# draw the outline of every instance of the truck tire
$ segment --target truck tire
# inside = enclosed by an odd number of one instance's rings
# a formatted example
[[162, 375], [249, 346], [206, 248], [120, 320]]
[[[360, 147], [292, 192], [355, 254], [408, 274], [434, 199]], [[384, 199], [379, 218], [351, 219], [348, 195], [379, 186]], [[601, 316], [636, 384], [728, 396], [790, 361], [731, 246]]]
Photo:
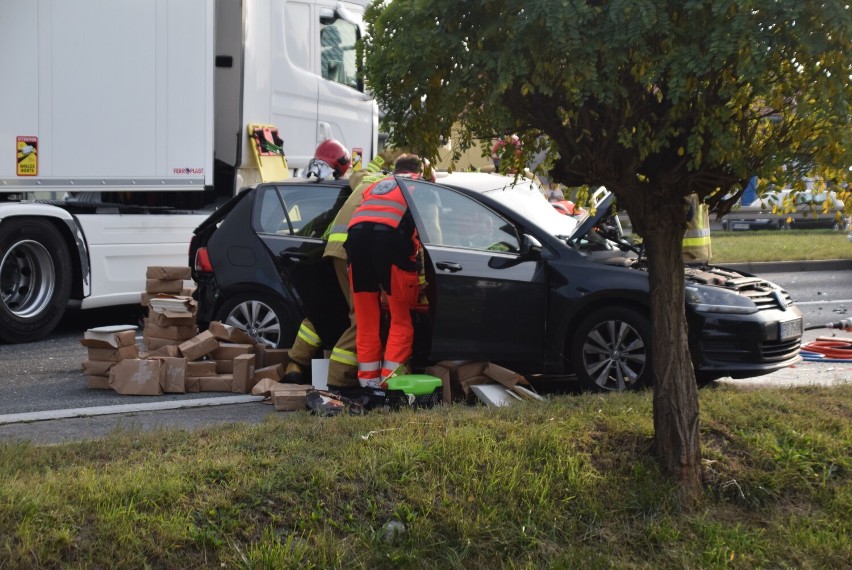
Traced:
[[616, 391], [640, 388], [650, 384], [652, 375], [650, 322], [647, 317], [631, 309], [616, 306], [597, 310], [584, 319], [577, 328], [570, 349], [571, 360], [574, 371], [585, 389], [597, 391]]
[[294, 340], [301, 320], [279, 299], [264, 293], [243, 293], [233, 296], [225, 301], [217, 313], [216, 319], [224, 324], [242, 329], [258, 342], [270, 348], [290, 348]]
[[11, 218], [0, 223], [0, 339], [12, 343], [33, 342], [46, 336], [56, 327], [65, 312], [71, 289], [72, 271], [68, 247], [59, 230], [48, 221], [35, 218]]

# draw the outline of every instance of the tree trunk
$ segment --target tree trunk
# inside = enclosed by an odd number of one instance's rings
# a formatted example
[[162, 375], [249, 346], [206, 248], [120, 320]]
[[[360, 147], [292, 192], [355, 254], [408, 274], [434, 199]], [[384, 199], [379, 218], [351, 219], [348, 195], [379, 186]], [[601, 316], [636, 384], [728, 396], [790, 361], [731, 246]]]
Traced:
[[682, 241], [686, 225], [686, 215], [682, 199], [670, 199], [642, 212], [655, 218], [653, 222], [644, 224], [644, 241], [648, 257], [653, 345], [654, 396], [653, 405], [655, 435], [654, 444], [655, 450], [664, 468], [676, 482], [681, 503], [686, 509], [694, 506], [700, 501], [702, 494], [701, 462], [699, 432], [699, 411], [697, 385], [689, 351], [685, 310]]

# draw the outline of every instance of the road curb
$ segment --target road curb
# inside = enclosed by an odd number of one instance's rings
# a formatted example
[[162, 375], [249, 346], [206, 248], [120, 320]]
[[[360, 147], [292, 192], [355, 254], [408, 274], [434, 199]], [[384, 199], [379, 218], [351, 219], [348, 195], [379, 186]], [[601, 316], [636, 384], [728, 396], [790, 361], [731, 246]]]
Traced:
[[821, 271], [835, 271], [852, 270], [852, 259], [835, 259], [831, 260], [810, 260], [766, 262], [724, 263], [718, 264], [719, 266], [754, 274], [784, 272]]
[[189, 408], [258, 402], [263, 400], [264, 396], [241, 395], [239, 396], [231, 396], [185, 400], [172, 400], [159, 402], [66, 409], [52, 410], [12, 414], [0, 415], [0, 425], [29, 422], [94, 416], [170, 410]]

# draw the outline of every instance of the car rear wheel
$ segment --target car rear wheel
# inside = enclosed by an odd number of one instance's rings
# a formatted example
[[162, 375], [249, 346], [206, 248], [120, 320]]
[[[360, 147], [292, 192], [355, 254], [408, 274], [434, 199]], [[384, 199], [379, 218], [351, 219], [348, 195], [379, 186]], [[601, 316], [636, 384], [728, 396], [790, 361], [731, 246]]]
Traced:
[[217, 320], [227, 325], [234, 326], [243, 330], [257, 341], [271, 348], [291, 346], [296, 334], [300, 320], [282, 301], [265, 294], [241, 294], [228, 299], [217, 313]]
[[636, 311], [621, 307], [611, 307], [595, 311], [581, 322], [572, 341], [571, 358], [575, 372], [585, 388], [600, 391], [616, 391], [639, 388], [649, 384], [652, 373], [651, 359], [650, 326], [648, 319]]

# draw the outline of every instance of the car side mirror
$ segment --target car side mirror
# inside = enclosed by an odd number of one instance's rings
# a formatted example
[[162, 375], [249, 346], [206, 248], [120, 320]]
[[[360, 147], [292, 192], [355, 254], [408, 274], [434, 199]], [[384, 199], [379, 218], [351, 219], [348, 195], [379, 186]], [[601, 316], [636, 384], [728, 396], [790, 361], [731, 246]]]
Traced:
[[534, 236], [527, 234], [523, 234], [521, 241], [521, 255], [526, 256], [530, 256], [534, 254], [540, 254], [543, 247], [540, 241]]

